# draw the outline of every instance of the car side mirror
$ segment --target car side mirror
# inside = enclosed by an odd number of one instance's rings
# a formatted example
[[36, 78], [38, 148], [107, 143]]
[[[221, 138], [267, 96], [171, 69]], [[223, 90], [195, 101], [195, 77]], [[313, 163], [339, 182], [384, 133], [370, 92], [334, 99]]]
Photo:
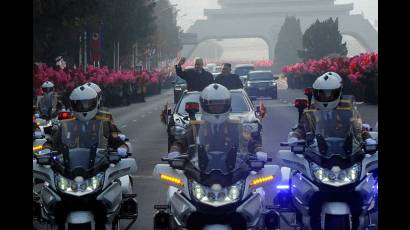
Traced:
[[168, 108], [167, 113], [168, 116], [172, 115], [172, 111], [171, 108]]

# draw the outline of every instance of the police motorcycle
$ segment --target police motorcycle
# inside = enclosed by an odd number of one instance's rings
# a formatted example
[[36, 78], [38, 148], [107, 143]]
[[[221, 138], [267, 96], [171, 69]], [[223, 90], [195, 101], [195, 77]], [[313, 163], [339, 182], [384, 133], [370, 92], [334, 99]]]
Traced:
[[49, 153], [47, 151], [43, 151], [44, 149], [44, 145], [47, 141], [47, 138], [50, 138], [51, 133], [54, 125], [59, 125], [59, 121], [67, 119], [70, 119], [72, 116], [71, 112], [67, 111], [65, 109], [61, 111], [58, 114], [57, 118], [52, 121], [50, 120], [46, 125], [40, 126], [45, 123], [45, 120], [39, 119], [39, 115], [35, 113], [33, 120], [33, 157], [36, 155], [41, 155], [45, 153], [45, 154]]
[[[281, 143], [280, 146], [288, 146], [291, 150], [279, 150], [278, 155], [281, 167], [282, 180], [277, 188], [278, 192], [274, 200], [274, 208], [286, 224], [297, 229], [323, 229], [327, 230], [350, 229], [378, 229], [372, 221], [371, 216], [378, 213], [378, 145], [357, 142], [352, 127], [346, 127], [346, 131], [338, 135], [329, 136], [325, 135], [333, 131], [334, 127], [329, 128], [322, 122], [317, 122], [316, 134], [306, 133], [306, 139], [293, 143]], [[301, 111], [307, 107], [307, 101], [303, 99], [296, 99], [295, 106]], [[291, 214], [291, 218], [286, 218], [284, 214]], [[370, 133], [373, 137], [378, 132]]]
[[223, 139], [210, 134], [210, 128], [213, 124], [200, 120], [195, 120], [195, 114], [199, 109], [198, 103], [187, 103], [186, 107], [191, 119], [188, 133], [192, 133], [191, 143], [187, 154], [169, 154], [161, 160], [168, 163], [155, 165], [153, 176], [169, 186], [167, 194], [167, 203], [163, 205], [155, 205], [156, 213], [154, 217], [154, 229], [270, 229], [271, 217], [275, 217], [273, 211], [266, 209], [264, 188], [271, 186], [278, 180], [279, 170], [278, 165], [264, 165], [273, 159], [268, 158], [266, 153], [259, 152], [255, 155], [251, 155], [244, 151], [246, 144], [243, 138], [240, 124], [235, 133], [232, 129], [227, 137], [230, 141], [224, 143], [225, 148], [215, 147]]
[[49, 152], [36, 157], [33, 161], [33, 178], [45, 182], [37, 190], [33, 189], [33, 206], [34, 212], [33, 219], [45, 224], [45, 229], [119, 229], [121, 220], [131, 220], [126, 229], [130, 228], [136, 220], [138, 214], [137, 209], [136, 194], [132, 192], [132, 184], [124, 184], [120, 178], [135, 175], [137, 168], [134, 158], [121, 158], [115, 151], [98, 148], [92, 137], [83, 139], [84, 143], [73, 145], [79, 137], [69, 132], [63, 134], [63, 147], [60, 151], [42, 150]]

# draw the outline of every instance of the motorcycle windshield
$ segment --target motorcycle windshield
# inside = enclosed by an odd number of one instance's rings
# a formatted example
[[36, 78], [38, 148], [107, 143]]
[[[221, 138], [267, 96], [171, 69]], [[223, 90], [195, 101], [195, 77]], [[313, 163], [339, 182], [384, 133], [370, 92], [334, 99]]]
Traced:
[[195, 138], [195, 143], [196, 149], [191, 160], [193, 164], [201, 173], [210, 174], [216, 171], [225, 175], [237, 170], [243, 162], [242, 157], [246, 149], [246, 142], [242, 133], [242, 128], [241, 124], [228, 121], [220, 124], [215, 124], [204, 121], [200, 121], [200, 124], [194, 125], [193, 130]]
[[354, 114], [350, 111], [334, 111], [330, 113], [321, 111], [316, 111], [315, 116], [316, 120], [315, 125], [315, 141], [307, 148], [322, 157], [329, 158], [336, 155], [343, 158], [347, 158], [361, 151], [362, 142], [361, 133], [361, 121], [359, 117], [354, 117]]
[[73, 120], [68, 122], [64, 122], [61, 124], [62, 136], [61, 134], [62, 143], [70, 149], [77, 148], [92, 148], [98, 146], [103, 146], [106, 141], [106, 139], [102, 133], [107, 133], [103, 130], [106, 129], [101, 121], [97, 120], [91, 120], [87, 122], [83, 122], [78, 120]]

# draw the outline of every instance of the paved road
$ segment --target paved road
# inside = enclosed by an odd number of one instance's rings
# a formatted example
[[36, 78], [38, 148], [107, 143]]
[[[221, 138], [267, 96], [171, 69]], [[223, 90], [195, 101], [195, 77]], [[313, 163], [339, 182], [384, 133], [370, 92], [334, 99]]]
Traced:
[[[167, 141], [166, 128], [160, 121], [160, 113], [163, 107], [166, 102], [172, 103], [173, 99], [172, 90], [168, 90], [159, 95], [147, 98], [147, 103], [135, 104], [126, 107], [111, 109], [115, 121], [118, 126], [130, 139], [133, 146], [132, 153], [138, 164], [138, 174], [134, 179], [135, 192], [137, 192], [139, 201], [139, 217], [132, 229], [141, 229], [148, 230], [152, 229], [152, 221], [154, 212], [153, 208], [154, 204], [164, 204], [165, 200], [165, 195], [167, 187], [152, 177], [152, 171], [156, 163], [161, 163], [160, 158], [167, 152]], [[297, 112], [291, 103], [296, 97], [303, 97], [303, 92], [300, 90], [287, 90], [286, 85], [280, 84], [279, 87], [278, 100], [264, 100], [268, 114], [263, 123], [263, 141], [265, 150], [275, 159], [276, 152], [279, 150], [279, 142], [286, 140], [289, 130], [297, 122]], [[378, 117], [377, 110], [377, 106], [361, 105], [357, 105], [367, 123], [374, 125]]]

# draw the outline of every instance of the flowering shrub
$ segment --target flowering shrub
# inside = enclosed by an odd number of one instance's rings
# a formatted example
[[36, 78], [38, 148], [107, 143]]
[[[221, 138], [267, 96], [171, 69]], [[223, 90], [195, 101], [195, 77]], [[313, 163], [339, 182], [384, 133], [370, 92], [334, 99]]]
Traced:
[[[352, 84], [353, 89], [353, 93], [359, 95], [358, 89], [364, 89], [365, 91], [367, 101], [371, 101], [377, 103], [377, 91], [378, 69], [378, 53], [362, 53], [362, 54], [349, 58], [338, 57], [336, 58], [325, 58], [317, 60], [308, 60], [302, 63], [298, 63], [291, 65], [284, 66], [282, 69], [282, 73], [287, 77], [289, 88], [304, 88], [310, 86], [317, 77], [325, 73], [330, 71], [338, 73], [343, 78], [344, 84]], [[306, 79], [310, 79], [307, 82]]]
[[158, 84], [167, 77], [166, 71], [158, 70], [150, 71], [144, 70], [140, 73], [132, 70], [126, 70], [116, 71], [110, 70], [106, 67], [99, 68], [89, 65], [86, 72], [83, 72], [81, 68], [75, 69], [64, 69], [66, 70], [59, 69], [57, 70], [44, 64], [37, 64], [34, 68], [33, 77], [35, 89], [40, 88], [42, 83], [48, 80], [53, 82], [57, 86], [62, 86], [69, 89], [72, 89], [77, 86], [90, 81], [102, 86], [115, 85], [126, 83], [134, 83], [141, 79], [144, 84]]

